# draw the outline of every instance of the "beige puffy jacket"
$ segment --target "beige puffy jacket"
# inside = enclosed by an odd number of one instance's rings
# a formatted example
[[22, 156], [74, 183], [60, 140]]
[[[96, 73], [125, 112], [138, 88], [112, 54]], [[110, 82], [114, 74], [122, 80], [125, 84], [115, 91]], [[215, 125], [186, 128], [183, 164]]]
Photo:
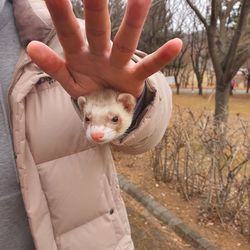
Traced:
[[[126, 211], [120, 193], [116, 171], [109, 145], [99, 146], [90, 145], [83, 137], [83, 132], [80, 119], [74, 109], [69, 96], [58, 83], [50, 78], [35, 65], [31, 61], [24, 50], [16, 67], [13, 81], [9, 90], [10, 118], [12, 128], [16, 158], [18, 176], [32, 234], [37, 250], [129, 250], [134, 249], [131, 237]], [[146, 81], [153, 98], [141, 115], [136, 128], [121, 140], [115, 142], [113, 147], [128, 153], [136, 154], [144, 152], [155, 146], [161, 139], [168, 124], [171, 112], [171, 91], [162, 74], [158, 72]], [[51, 21], [43, 1], [33, 0], [13, 0], [16, 21], [21, 41], [24, 46], [31, 40], [36, 39], [46, 43], [57, 52], [61, 54], [61, 48], [55, 36]]]

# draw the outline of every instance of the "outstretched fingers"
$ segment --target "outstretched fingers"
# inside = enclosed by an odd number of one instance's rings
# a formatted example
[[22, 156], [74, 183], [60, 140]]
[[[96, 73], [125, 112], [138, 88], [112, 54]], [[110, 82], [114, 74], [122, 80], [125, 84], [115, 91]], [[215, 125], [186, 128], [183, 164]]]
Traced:
[[158, 71], [173, 60], [180, 52], [182, 48], [182, 42], [180, 39], [176, 38], [176, 39], [171, 40], [166, 43], [161, 47], [153, 53], [147, 56], [135, 65], [134, 76], [137, 80], [141, 81], [145, 80], [145, 79]]
[[121, 68], [127, 64], [130, 60], [133, 54], [137, 47], [143, 26], [151, 4], [151, 0], [128, 0], [125, 15], [123, 19], [122, 23], [114, 39], [113, 45], [111, 53], [111, 63], [117, 67]]
[[84, 8], [85, 20], [86, 34], [89, 44], [90, 50], [93, 54], [98, 55], [102, 55], [110, 49], [110, 20], [108, 8], [108, 1], [106, 0], [84, 0]]
[[54, 79], [58, 81], [69, 94], [73, 97], [78, 97], [80, 92], [82, 91], [79, 85], [75, 83], [68, 70], [63, 59], [57, 55], [54, 51], [44, 44], [40, 42], [36, 41], [32, 41], [27, 47], [27, 51], [33, 62], [37, 64], [40, 68]]
[[69, 54], [73, 54], [79, 52], [79, 51], [84, 44], [84, 39], [83, 39], [81, 31], [80, 26], [74, 14], [69, 0], [45, 0], [47, 6], [51, 16], [57, 32], [60, 41], [65, 52]]

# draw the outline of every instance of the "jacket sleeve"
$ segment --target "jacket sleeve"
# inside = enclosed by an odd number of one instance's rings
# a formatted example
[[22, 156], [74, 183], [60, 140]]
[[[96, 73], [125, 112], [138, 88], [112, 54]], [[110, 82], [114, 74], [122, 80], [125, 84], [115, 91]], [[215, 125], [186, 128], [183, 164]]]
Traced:
[[146, 79], [147, 89], [149, 92], [149, 96], [147, 105], [138, 118], [136, 124], [133, 128], [133, 130], [126, 134], [121, 138], [113, 142], [113, 148], [116, 150], [131, 154], [139, 154], [145, 152], [149, 150], [158, 144], [162, 138], [165, 132], [169, 122], [171, 116], [172, 108], [172, 92], [163, 74], [159, 72]]

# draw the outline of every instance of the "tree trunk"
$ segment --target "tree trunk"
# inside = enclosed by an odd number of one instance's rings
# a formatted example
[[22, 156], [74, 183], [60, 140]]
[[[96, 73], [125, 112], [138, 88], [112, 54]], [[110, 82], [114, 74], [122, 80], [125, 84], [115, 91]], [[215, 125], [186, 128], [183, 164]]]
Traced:
[[176, 94], [179, 95], [180, 93], [180, 84], [176, 84]]
[[230, 83], [230, 95], [233, 96], [233, 85], [232, 87]]
[[247, 84], [247, 88], [246, 93], [248, 94], [249, 93], [250, 85], [250, 79], [249, 77]]
[[227, 122], [228, 114], [228, 106], [230, 90], [230, 82], [226, 84], [227, 83], [220, 82], [220, 84], [217, 84], [216, 88], [215, 103], [215, 120], [220, 123], [223, 122]]
[[175, 78], [176, 90], [176, 94], [179, 95], [180, 93], [180, 82], [179, 84], [178, 79], [176, 75], [173, 77]]
[[198, 79], [197, 78], [198, 82], [199, 95], [202, 95], [203, 93], [202, 84], [202, 80], [201, 79]]

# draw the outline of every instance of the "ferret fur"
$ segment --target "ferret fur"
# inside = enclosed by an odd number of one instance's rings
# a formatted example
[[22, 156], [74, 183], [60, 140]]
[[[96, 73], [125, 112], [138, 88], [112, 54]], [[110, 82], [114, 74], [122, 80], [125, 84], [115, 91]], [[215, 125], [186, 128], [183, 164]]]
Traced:
[[80, 96], [77, 101], [81, 114], [83, 122], [84, 127], [86, 132], [86, 136], [89, 141], [94, 143], [101, 144], [108, 143], [118, 138], [124, 134], [131, 124], [136, 103], [135, 97], [130, 94], [126, 93], [122, 93], [109, 89], [103, 89], [84, 96]]

